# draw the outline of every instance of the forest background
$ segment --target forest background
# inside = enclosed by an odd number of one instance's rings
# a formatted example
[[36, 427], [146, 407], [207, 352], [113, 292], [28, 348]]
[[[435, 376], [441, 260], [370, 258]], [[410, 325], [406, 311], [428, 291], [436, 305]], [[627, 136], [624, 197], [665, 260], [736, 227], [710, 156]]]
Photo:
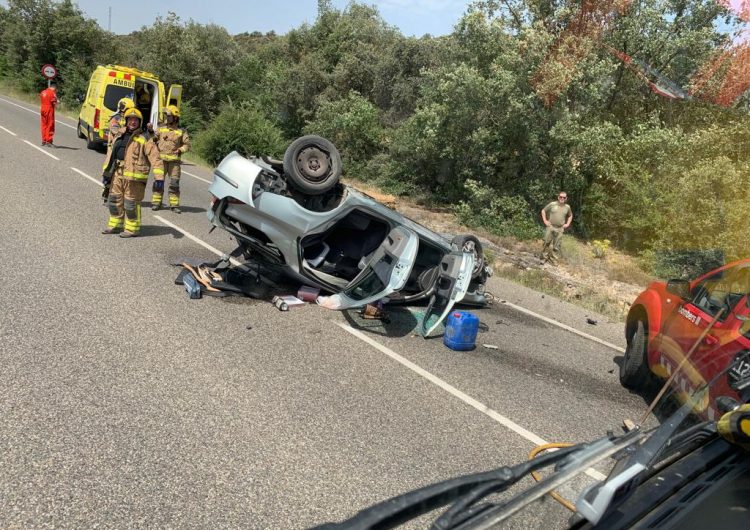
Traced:
[[[464, 224], [520, 239], [540, 238], [539, 210], [561, 190], [567, 190], [576, 219], [571, 231], [583, 239], [609, 240], [616, 247], [637, 256], [656, 276], [693, 275], [720, 261], [750, 256], [750, 240], [744, 232], [750, 198], [750, 99], [746, 90], [728, 104], [718, 98], [732, 67], [716, 60], [743, 49], [736, 40], [743, 21], [722, 2], [686, 0], [587, 1], [547, 0], [474, 1], [447, 36], [406, 37], [384, 21], [375, 7], [354, 1], [341, 11], [320, 0], [316, 20], [281, 35], [255, 32], [231, 35], [221, 26], [182, 20], [172, 13], [128, 35], [112, 35], [84, 15], [71, 0], [10, 0], [0, 11], [0, 82], [31, 94], [44, 88], [39, 66], [50, 62], [59, 68], [58, 93], [69, 108], [77, 108], [96, 64], [123, 64], [156, 73], [164, 82], [184, 85], [183, 124], [193, 133], [196, 153], [212, 164], [231, 151], [280, 156], [290, 141], [301, 134], [319, 134], [332, 140], [342, 152], [346, 175], [422, 204], [450, 208]], [[666, 97], [653, 87], [670, 88], [667, 79], [695, 97]]]

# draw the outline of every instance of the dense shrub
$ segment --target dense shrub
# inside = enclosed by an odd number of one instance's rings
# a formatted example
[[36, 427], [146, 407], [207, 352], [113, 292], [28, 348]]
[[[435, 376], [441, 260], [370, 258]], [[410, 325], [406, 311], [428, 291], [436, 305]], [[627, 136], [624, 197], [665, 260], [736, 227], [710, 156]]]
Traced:
[[327, 138], [333, 142], [340, 151], [344, 162], [345, 171], [350, 174], [354, 168], [361, 169], [361, 165], [373, 157], [380, 150], [383, 133], [383, 129], [380, 123], [378, 109], [358, 93], [353, 91], [345, 98], [336, 101], [324, 102], [318, 107], [314, 118], [304, 129], [305, 134], [316, 134]]
[[243, 155], [269, 155], [277, 157], [282, 156], [286, 144], [278, 128], [266, 118], [258, 108], [251, 103], [243, 103], [239, 105], [226, 105], [214, 119], [209, 127], [197, 136], [195, 143], [196, 152], [206, 160], [214, 164], [218, 163], [222, 158], [232, 151], [237, 151]]
[[503, 236], [511, 236], [521, 239], [532, 239], [540, 237], [542, 233], [540, 226], [536, 221], [528, 202], [523, 197], [516, 195], [499, 195], [494, 190], [469, 179], [465, 185], [468, 199], [459, 203], [454, 209], [460, 221], [468, 225], [484, 228], [495, 234]]

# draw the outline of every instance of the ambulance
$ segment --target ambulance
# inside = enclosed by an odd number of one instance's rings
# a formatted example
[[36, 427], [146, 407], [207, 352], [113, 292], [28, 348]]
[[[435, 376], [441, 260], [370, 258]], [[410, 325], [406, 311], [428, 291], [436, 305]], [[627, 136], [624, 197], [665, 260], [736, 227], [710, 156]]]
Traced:
[[124, 97], [131, 97], [144, 117], [144, 125], [149, 122], [155, 125], [163, 120], [163, 109], [169, 105], [181, 106], [182, 85], [171, 85], [166, 92], [164, 84], [155, 74], [133, 68], [116, 65], [100, 66], [96, 68], [91, 77], [86, 95], [80, 111], [78, 123], [78, 137], [86, 140], [88, 149], [96, 149], [105, 147], [107, 143], [109, 121], [116, 111], [118, 102]]

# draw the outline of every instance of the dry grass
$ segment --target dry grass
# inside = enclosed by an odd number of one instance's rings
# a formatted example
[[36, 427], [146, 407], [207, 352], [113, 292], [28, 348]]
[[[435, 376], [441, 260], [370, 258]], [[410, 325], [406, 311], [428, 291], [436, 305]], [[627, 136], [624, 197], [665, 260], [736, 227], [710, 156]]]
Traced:
[[608, 260], [607, 272], [608, 279], [639, 286], [645, 288], [655, 278], [641, 269], [635, 260], [628, 256], [617, 255]]
[[544, 270], [539, 269], [523, 270], [508, 264], [503, 264], [496, 268], [496, 274], [503, 278], [555, 297], [596, 312], [615, 322], [624, 322], [627, 315], [629, 304], [615, 297], [610, 296], [605, 292], [584, 286], [576, 286], [564, 283], [549, 274]]

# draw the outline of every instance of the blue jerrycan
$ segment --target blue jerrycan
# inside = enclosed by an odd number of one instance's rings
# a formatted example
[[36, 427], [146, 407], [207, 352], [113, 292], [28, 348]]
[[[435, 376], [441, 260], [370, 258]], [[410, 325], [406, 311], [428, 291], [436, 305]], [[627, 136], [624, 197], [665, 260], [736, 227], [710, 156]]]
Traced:
[[479, 326], [479, 318], [470, 312], [455, 311], [450, 313], [447, 319], [444, 336], [444, 343], [449, 349], [460, 351], [466, 351], [474, 348]]

